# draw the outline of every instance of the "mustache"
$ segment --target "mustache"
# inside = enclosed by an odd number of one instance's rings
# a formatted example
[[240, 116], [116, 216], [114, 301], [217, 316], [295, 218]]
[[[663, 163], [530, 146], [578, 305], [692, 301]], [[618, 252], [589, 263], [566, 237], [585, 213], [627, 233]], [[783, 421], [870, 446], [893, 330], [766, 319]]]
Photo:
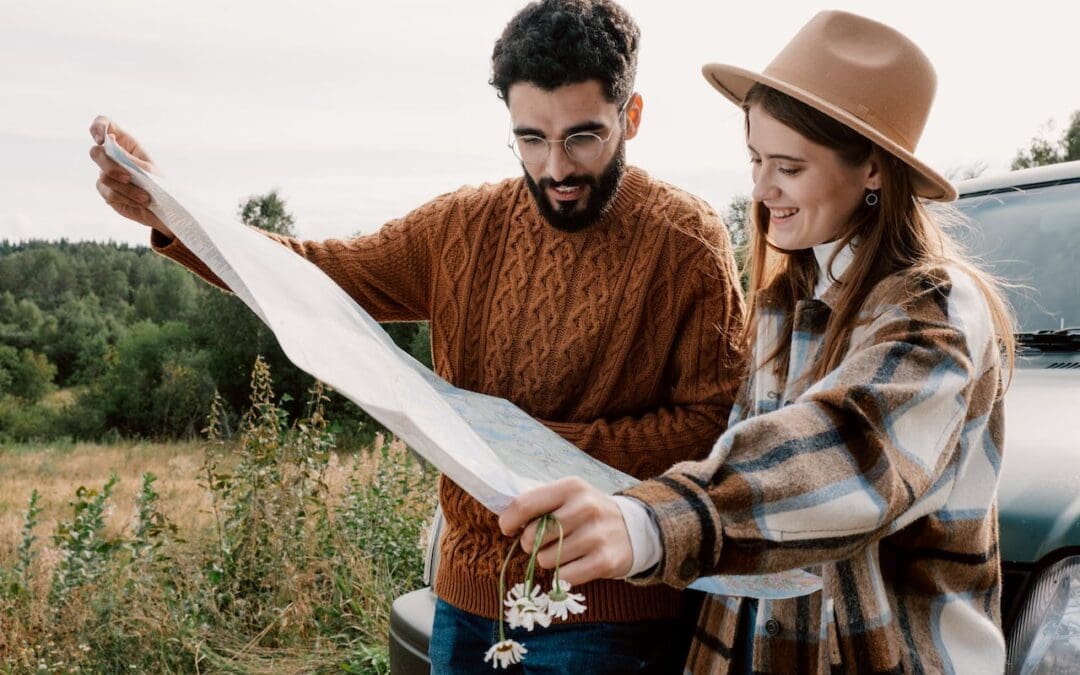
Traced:
[[565, 178], [559, 181], [556, 181], [549, 177], [541, 178], [538, 182], [539, 188], [544, 189], [562, 187], [572, 187], [583, 186], [594, 187], [598, 184], [595, 177], [588, 175], [573, 175]]

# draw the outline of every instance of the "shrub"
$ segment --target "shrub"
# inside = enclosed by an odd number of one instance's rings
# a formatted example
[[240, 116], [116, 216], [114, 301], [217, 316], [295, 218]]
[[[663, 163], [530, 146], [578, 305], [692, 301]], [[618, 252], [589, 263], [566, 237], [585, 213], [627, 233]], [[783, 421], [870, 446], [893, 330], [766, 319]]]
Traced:
[[[112, 540], [102, 536], [104, 520], [117, 479], [113, 475], [100, 490], [77, 489], [70, 517], [61, 521], [51, 539], [57, 555], [41, 556], [33, 532], [42, 510], [32, 498], [14, 565], [0, 564], [0, 660], [10, 672], [313, 672], [388, 673], [388, 614], [393, 597], [419, 586], [422, 569], [419, 536], [434, 507], [434, 474], [424, 470], [398, 441], [382, 440], [365, 454], [341, 455], [325, 416], [326, 390], [318, 383], [311, 389], [304, 416], [292, 423], [274, 397], [268, 366], [258, 359], [252, 375], [251, 401], [234, 442], [223, 438], [223, 400], [215, 396], [206, 428], [208, 439], [201, 475], [216, 517], [213, 531], [185, 533], [162, 509], [153, 474], [144, 474], [130, 526]], [[326, 477], [342, 457], [353, 466], [333, 490]], [[30, 583], [42, 573], [42, 559], [56, 558], [49, 585]]]

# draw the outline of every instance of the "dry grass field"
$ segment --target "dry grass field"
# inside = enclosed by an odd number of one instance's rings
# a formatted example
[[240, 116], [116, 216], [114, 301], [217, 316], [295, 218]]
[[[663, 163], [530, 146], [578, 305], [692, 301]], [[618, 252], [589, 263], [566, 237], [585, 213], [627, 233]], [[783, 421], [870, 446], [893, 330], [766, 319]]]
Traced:
[[[31, 493], [37, 489], [43, 511], [35, 532], [45, 546], [58, 521], [71, 516], [70, 504], [79, 486], [99, 490], [114, 472], [121, 479], [114, 490], [104, 532], [105, 536], [117, 536], [129, 531], [136, 515], [136, 499], [143, 473], [151, 472], [158, 477], [155, 487], [160, 496], [161, 510], [188, 534], [209, 531], [214, 521], [209, 492], [203, 488], [206, 478], [203, 467], [205, 443], [193, 442], [130, 442], [114, 445], [90, 444], [86, 443], [0, 446], [0, 566], [18, 546]], [[325, 478], [332, 495], [339, 495], [343, 484], [354, 470], [361, 475], [368, 473], [375, 461], [370, 454], [354, 454], [341, 459], [333, 454]]]
[[[389, 604], [398, 594], [417, 586], [422, 563], [418, 546], [434, 501], [434, 477], [410, 460], [402, 443], [377, 441], [373, 449], [320, 453], [319, 436], [253, 435], [215, 448], [213, 471], [219, 487], [208, 489], [206, 443], [151, 443], [19, 445], [0, 446], [0, 673], [49, 672], [203, 672], [341, 672], [386, 674], [388, 666], [385, 641]], [[139, 496], [147, 472], [156, 475], [154, 509], [176, 527], [176, 537], [164, 534], [154, 550], [129, 548], [149, 535], [140, 534]], [[85, 509], [93, 495], [76, 496], [79, 487], [100, 491], [114, 472], [119, 479], [106, 502], [100, 530], [77, 524], [75, 504]], [[31, 493], [39, 494], [31, 578], [18, 588], [19, 551]], [[72, 578], [71, 553], [81, 542], [112, 542], [104, 548], [78, 549], [94, 570]], [[73, 529], [56, 542], [59, 522], [74, 522]], [[222, 475], [233, 486], [221, 488]]]
[[143, 473], [150, 472], [158, 476], [157, 486], [163, 510], [188, 529], [195, 531], [204, 529], [212, 523], [209, 494], [199, 486], [199, 475], [203, 460], [202, 445], [194, 443], [129, 443], [117, 445], [79, 444], [70, 445], [24, 445], [0, 448], [0, 561], [5, 560], [18, 547], [26, 511], [33, 490], [38, 490], [43, 511], [36, 532], [42, 541], [53, 531], [58, 520], [70, 517], [69, 503], [80, 486], [99, 490], [114, 471], [120, 478], [111, 501], [112, 507], [107, 516], [105, 536], [117, 536], [129, 528], [136, 513], [135, 500]]

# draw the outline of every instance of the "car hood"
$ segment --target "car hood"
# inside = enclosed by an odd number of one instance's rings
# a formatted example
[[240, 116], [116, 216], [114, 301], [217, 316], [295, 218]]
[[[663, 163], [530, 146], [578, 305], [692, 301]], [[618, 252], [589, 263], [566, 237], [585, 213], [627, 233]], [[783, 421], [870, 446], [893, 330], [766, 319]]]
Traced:
[[1033, 562], [1058, 549], [1068, 546], [1080, 546], [1080, 361], [1072, 355], [1054, 357], [1048, 355], [1019, 362], [1005, 401], [1005, 441], [998, 499], [1002, 560], [1012, 562]]

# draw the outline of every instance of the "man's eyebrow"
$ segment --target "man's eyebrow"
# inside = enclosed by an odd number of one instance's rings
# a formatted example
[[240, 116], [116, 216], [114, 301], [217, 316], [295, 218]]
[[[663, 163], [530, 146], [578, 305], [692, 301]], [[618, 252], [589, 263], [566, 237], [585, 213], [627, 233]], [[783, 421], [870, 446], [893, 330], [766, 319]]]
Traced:
[[[802, 163], [807, 163], [806, 159], [788, 155], [780, 154], [770, 154], [765, 156], [766, 159], [775, 160], [783, 160]], [[757, 150], [748, 144], [747, 147], [753, 154], [760, 155]]]
[[[576, 133], [587, 132], [595, 132], [605, 129], [606, 125], [597, 121], [591, 120], [570, 127], [564, 130], [563, 138]], [[546, 138], [546, 134], [541, 130], [530, 127], [519, 126], [512, 129], [514, 136], [522, 136], [531, 135]]]
[[605, 129], [606, 125], [597, 121], [589, 121], [567, 128], [564, 132], [564, 137], [577, 133], [586, 132], [593, 132]]

